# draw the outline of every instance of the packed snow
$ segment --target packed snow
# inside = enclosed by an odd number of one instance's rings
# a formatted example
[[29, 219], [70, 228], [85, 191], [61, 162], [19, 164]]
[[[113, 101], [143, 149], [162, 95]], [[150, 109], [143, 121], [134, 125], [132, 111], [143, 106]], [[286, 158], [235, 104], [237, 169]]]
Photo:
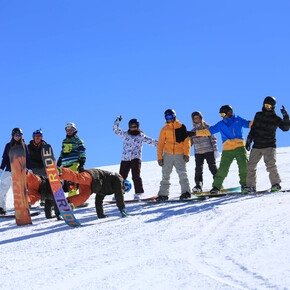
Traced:
[[[33, 225], [17, 226], [14, 219], [0, 219], [0, 249], [1, 273], [0, 289], [228, 289], [290, 289], [290, 283], [290, 192], [279, 192], [254, 196], [232, 196], [213, 198], [204, 201], [185, 203], [170, 203], [145, 205], [141, 203], [128, 204], [127, 209], [130, 213], [129, 218], [121, 218], [117, 206], [110, 204], [104, 205], [104, 209], [109, 218], [98, 220], [94, 208], [94, 194], [89, 198], [90, 207], [75, 210], [75, 215], [84, 227], [78, 228], [69, 228], [64, 222], [45, 218], [42, 208], [40, 216], [32, 217]], [[142, 173], [145, 190], [144, 198], [157, 195], [161, 176], [161, 170], [156, 161], [142, 163]], [[282, 181], [282, 189], [290, 189], [290, 148], [278, 148], [277, 162]], [[270, 188], [268, 174], [262, 159], [258, 167], [258, 189]], [[238, 186], [238, 169], [235, 161], [224, 183], [224, 187]], [[170, 198], [176, 198], [181, 194], [177, 175], [174, 170], [171, 177], [171, 191]], [[211, 189], [212, 177], [205, 163], [204, 170], [204, 189]], [[192, 188], [194, 185], [194, 157], [192, 156], [187, 168]], [[13, 214], [13, 198], [11, 190], [8, 196], [8, 213]], [[101, 168], [112, 171], [119, 171], [119, 165]], [[125, 199], [133, 199], [133, 190], [125, 195]], [[105, 200], [111, 200], [112, 196], [108, 196]]]

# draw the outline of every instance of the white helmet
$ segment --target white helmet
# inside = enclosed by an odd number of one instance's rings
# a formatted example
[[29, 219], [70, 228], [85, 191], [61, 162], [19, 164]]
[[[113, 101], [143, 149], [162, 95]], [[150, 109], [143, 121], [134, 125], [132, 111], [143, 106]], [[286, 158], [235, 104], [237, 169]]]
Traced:
[[70, 122], [66, 124], [65, 129], [65, 130], [69, 128], [74, 128], [72, 129], [76, 130], [76, 125], [74, 123]]

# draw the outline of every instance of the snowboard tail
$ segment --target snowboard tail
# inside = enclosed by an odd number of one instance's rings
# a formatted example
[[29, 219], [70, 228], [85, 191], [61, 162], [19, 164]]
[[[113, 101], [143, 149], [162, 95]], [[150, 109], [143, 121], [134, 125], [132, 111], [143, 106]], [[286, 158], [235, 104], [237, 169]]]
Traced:
[[16, 224], [19, 225], [23, 225], [32, 224], [31, 216], [30, 214], [27, 194], [26, 169], [26, 154], [25, 149], [22, 145], [18, 145], [12, 147], [9, 152], [9, 156], [10, 160], [12, 177], [13, 188], [14, 200], [14, 204]]
[[[153, 201], [155, 200], [157, 196], [153, 196], [153, 197], [146, 198], [135, 200], [136, 199], [128, 200], [124, 200], [125, 203], [135, 203], [147, 201]], [[105, 201], [106, 203], [110, 204], [114, 204], [116, 203], [115, 199], [114, 201]]]
[[44, 166], [46, 170], [48, 178], [53, 194], [54, 198], [62, 217], [66, 224], [72, 227], [80, 227], [81, 225], [75, 217], [71, 210], [62, 188], [56, 165], [55, 160], [53, 153], [52, 148], [49, 144], [44, 144], [41, 153]]

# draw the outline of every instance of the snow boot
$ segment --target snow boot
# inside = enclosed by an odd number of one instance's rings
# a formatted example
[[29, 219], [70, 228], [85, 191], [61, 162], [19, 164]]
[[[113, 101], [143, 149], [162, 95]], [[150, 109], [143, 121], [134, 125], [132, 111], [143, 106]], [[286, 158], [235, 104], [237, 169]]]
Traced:
[[184, 192], [186, 193], [182, 193], [179, 199], [182, 200], [189, 199], [191, 196], [192, 195], [188, 192]]
[[216, 187], [214, 187], [210, 190], [210, 194], [218, 194], [220, 191], [221, 190]]
[[251, 194], [256, 193], [256, 187], [254, 186], [250, 187], [244, 186], [242, 186], [241, 192], [244, 194]]
[[198, 193], [202, 192], [202, 187], [200, 185], [196, 185], [196, 186], [192, 188], [192, 193]]
[[281, 190], [281, 188], [280, 184], [274, 184], [273, 186], [272, 184], [271, 191], [272, 192], [273, 192]]
[[0, 208], [0, 215], [6, 215], [6, 211], [1, 207]]
[[164, 201], [168, 200], [168, 196], [159, 196], [154, 200], [159, 201]]

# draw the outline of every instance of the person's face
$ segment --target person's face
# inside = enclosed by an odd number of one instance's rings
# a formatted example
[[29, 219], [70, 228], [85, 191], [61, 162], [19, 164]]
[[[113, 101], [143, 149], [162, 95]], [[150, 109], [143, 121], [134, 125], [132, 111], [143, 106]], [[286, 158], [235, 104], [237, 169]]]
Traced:
[[231, 117], [231, 114], [221, 113], [220, 114], [223, 119], [226, 119]]
[[200, 123], [201, 123], [201, 119], [200, 116], [197, 115], [193, 117], [193, 122], [197, 124]]
[[42, 136], [34, 136], [34, 141], [37, 145], [38, 144], [41, 142], [42, 138]]
[[167, 123], [173, 123], [174, 121], [174, 116], [172, 115], [167, 115], [165, 118]]
[[18, 142], [22, 137], [22, 135], [17, 133], [16, 134], [15, 133], [13, 137], [14, 139], [14, 140]]
[[264, 106], [267, 111], [271, 111], [272, 109], [272, 105], [268, 104], [265, 104]]
[[137, 131], [138, 128], [136, 124], [132, 124], [132, 126], [131, 124], [129, 128], [130, 130], [131, 131]]
[[72, 136], [74, 134], [75, 130], [74, 128], [68, 128], [66, 129], [66, 133], [68, 136]]

